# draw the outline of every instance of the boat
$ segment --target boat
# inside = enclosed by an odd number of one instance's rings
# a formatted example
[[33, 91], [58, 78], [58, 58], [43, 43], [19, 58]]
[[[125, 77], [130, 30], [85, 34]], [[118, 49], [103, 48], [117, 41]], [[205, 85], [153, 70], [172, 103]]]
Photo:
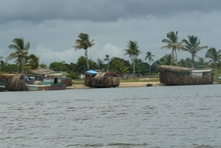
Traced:
[[46, 90], [50, 90], [50, 85], [42, 85], [30, 84], [26, 84], [27, 87], [29, 91], [35, 91], [42, 90], [42, 91]]
[[66, 79], [66, 75], [62, 74], [52, 73], [54, 74], [48, 74], [48, 75], [43, 77], [42, 75], [35, 75], [33, 79], [34, 79], [34, 81], [26, 84], [27, 87], [29, 91], [38, 90], [64, 90], [66, 89], [66, 85], [61, 82]]
[[148, 83], [146, 86], [148, 87], [153, 86], [153, 84]]

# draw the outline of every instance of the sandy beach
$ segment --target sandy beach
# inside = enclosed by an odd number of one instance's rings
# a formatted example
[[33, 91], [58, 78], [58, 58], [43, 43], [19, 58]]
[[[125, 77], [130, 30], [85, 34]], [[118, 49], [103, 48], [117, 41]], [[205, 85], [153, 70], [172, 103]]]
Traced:
[[[120, 87], [140, 87], [148, 85], [147, 84], [147, 82], [120, 82], [119, 88]], [[85, 86], [82, 84], [74, 84], [71, 86], [65, 87], [68, 89], [78, 89], [87, 88], [91, 88], [86, 86]], [[164, 84], [157, 82], [150, 82], [150, 84], [152, 84], [154, 86], [160, 86], [164, 85]]]
[[[125, 87], [141, 87], [145, 86], [146, 88], [147, 82], [120, 82], [120, 86], [119, 86], [120, 88]], [[82, 84], [74, 84], [71, 86], [66, 87], [66, 89], [76, 89], [91, 88], [86, 86], [85, 86]], [[150, 85], [151, 83], [153, 87], [156, 86], [165, 86], [165, 84], [158, 82], [149, 82]], [[221, 84], [219, 83], [215, 82], [212, 84]]]

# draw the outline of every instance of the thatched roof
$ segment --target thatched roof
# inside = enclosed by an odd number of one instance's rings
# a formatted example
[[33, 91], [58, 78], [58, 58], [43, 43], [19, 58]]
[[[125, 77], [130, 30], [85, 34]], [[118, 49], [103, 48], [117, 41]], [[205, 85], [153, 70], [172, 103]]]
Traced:
[[0, 77], [6, 78], [7, 77], [12, 77], [16, 74], [0, 74]]
[[99, 80], [103, 78], [104, 77], [106, 73], [104, 72], [99, 72], [95, 75], [94, 79], [97, 80]]
[[48, 69], [40, 68], [38, 68], [34, 70], [29, 71], [32, 73], [37, 74], [48, 74], [56, 72], [55, 71]]
[[162, 65], [158, 67], [159, 72], [164, 71], [179, 72], [184, 72], [185, 70], [185, 72], [189, 71], [193, 71], [191, 70], [193, 69], [184, 67], [177, 66], [163, 65]]

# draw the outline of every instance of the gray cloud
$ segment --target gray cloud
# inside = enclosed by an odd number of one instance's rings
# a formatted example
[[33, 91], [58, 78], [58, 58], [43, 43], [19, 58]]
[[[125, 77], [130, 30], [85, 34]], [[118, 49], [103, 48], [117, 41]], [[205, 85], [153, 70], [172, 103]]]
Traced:
[[[30, 42], [30, 46], [29, 53], [33, 53], [40, 57], [40, 62], [48, 64], [55, 61], [76, 62], [80, 55], [84, 56], [84, 50], [75, 51], [72, 47], [79, 33], [83, 32], [89, 34], [91, 38], [95, 40], [96, 44], [93, 48], [89, 49], [89, 55], [94, 61], [98, 58], [103, 58], [106, 53], [112, 56], [116, 56], [130, 60], [124, 53], [123, 49], [125, 49], [128, 41], [133, 40], [137, 41], [142, 53], [139, 58], [144, 59], [145, 52], [150, 51], [155, 55], [155, 60], [157, 60], [165, 54], [169, 54], [170, 50], [159, 48], [164, 45], [161, 40], [166, 37], [166, 33], [173, 31], [179, 31], [179, 39], [181, 40], [189, 35], [194, 35], [201, 39], [201, 43], [210, 47], [221, 48], [219, 44], [219, 37], [221, 33], [220, 29], [221, 21], [219, 20], [221, 13], [220, 5], [218, 0], [139, 0], [55, 0], [13, 0], [13, 4], [8, 0], [1, 0], [0, 11], [0, 56], [7, 57], [13, 50], [8, 48], [14, 38], [23, 37], [26, 42]], [[178, 52], [178, 58], [183, 58], [190, 57], [189, 53], [183, 52]], [[201, 56], [206, 52], [203, 50]]]
[[86, 20], [102, 22], [103, 21], [115, 21], [119, 19], [124, 19], [140, 17], [145, 17], [149, 15], [160, 17], [167, 15], [180, 14], [186, 12], [196, 11], [205, 13], [220, 10], [221, 6], [220, 4], [220, 0], [182, 0], [89, 0], [91, 1], [85, 0], [47, 0], [16, 0], [12, 2], [7, 0], [1, 0], [0, 13], [0, 23], [16, 20], [23, 20], [27, 21], [40, 22], [46, 20], [62, 19], [67, 20]]

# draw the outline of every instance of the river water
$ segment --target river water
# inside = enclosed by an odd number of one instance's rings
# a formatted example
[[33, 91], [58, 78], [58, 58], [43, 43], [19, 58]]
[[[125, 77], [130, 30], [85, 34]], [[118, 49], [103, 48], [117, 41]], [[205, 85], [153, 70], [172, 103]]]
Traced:
[[48, 91], [4, 92], [0, 92], [0, 148], [98, 148], [96, 147], [105, 148], [221, 148], [221, 95], [220, 91], [221, 85], [196, 85], [194, 86], [168, 86], [146, 87], [116, 88], [94, 89], [77, 89], [58, 91]]

